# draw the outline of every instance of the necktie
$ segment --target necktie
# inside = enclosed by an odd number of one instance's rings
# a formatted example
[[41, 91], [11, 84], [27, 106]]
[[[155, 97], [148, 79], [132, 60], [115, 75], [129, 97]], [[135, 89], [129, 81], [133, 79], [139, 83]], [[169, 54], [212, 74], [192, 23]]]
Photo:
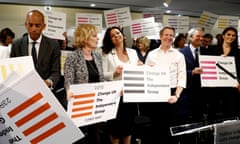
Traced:
[[33, 60], [35, 68], [36, 68], [37, 62], [37, 55], [35, 45], [37, 42], [33, 41], [35, 42], [32, 42], [32, 48], [31, 53]]
[[195, 50], [195, 59], [196, 67], [200, 66], [199, 65], [199, 56], [198, 51], [199, 51], [197, 47]]

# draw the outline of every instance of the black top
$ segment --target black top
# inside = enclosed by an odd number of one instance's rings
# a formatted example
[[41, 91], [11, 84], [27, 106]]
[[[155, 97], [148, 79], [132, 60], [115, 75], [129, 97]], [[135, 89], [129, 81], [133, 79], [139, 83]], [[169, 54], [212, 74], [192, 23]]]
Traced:
[[86, 60], [87, 67], [88, 69], [89, 80], [90, 84], [92, 82], [99, 82], [99, 75], [98, 70], [94, 61], [95, 60]]

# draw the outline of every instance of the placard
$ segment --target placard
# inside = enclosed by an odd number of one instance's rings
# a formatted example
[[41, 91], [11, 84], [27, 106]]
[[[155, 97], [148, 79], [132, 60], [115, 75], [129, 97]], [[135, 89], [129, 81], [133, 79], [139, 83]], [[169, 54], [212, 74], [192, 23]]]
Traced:
[[206, 56], [200, 55], [199, 58], [200, 67], [202, 68], [203, 72], [201, 75], [201, 83], [202, 87], [236, 87], [238, 82], [237, 81], [237, 80], [233, 78], [228, 74], [218, 67], [217, 64], [219, 65], [228, 71], [233, 75], [236, 76], [236, 67], [234, 57], [228, 56], [229, 57], [217, 56]]
[[72, 99], [69, 101], [68, 106], [68, 110], [67, 112], [69, 116], [72, 120], [78, 127], [106, 121], [112, 119], [116, 118], [120, 97], [120, 92], [122, 89], [122, 82], [120, 81], [110, 81], [108, 82], [89, 83], [83, 84], [79, 84], [71, 85], [70, 88], [74, 95]]
[[50, 90], [35, 71], [30, 71], [30, 72], [20, 77], [14, 81], [2, 84], [0, 94], [0, 110], [1, 115], [0, 120], [0, 133], [2, 134], [0, 137], [0, 142], [4, 144], [55, 144], [53, 143], [61, 144], [72, 143], [80, 139], [84, 136], [80, 130], [71, 120], [61, 105]]
[[0, 83], [2, 82], [14, 71], [20, 75], [22, 76], [27, 73], [33, 70], [34, 70], [33, 59], [32, 61], [32, 56], [24, 56], [22, 57], [18, 57], [3, 59], [0, 60]]
[[123, 101], [126, 102], [167, 102], [170, 96], [171, 96], [170, 91], [170, 81], [169, 70], [168, 68], [163, 66], [159, 67], [151, 67], [146, 65], [140, 66], [132, 66], [126, 65], [128, 66], [124, 66], [122, 79], [123, 81]]

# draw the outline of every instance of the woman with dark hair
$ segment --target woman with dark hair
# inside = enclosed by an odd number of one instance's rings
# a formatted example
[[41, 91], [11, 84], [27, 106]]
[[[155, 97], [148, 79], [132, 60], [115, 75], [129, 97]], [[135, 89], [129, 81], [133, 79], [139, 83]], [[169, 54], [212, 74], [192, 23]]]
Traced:
[[[210, 109], [212, 113], [210, 113], [210, 118], [211, 116], [215, 119], [220, 119], [214, 114], [219, 113], [221, 113], [224, 118], [239, 116], [240, 112], [239, 105], [240, 96], [237, 87], [218, 87], [214, 89], [214, 98], [211, 98]], [[221, 40], [217, 48], [218, 49], [213, 52], [216, 52], [212, 55], [227, 57], [225, 56], [231, 56], [235, 58], [236, 70], [238, 80], [240, 77], [240, 51], [238, 47], [238, 32], [236, 28], [232, 27], [228, 27], [223, 30]]]
[[8, 58], [10, 57], [10, 53], [11, 45], [15, 36], [15, 35], [12, 30], [8, 28], [5, 28], [1, 30], [0, 33], [0, 59]]
[[1, 30], [0, 35], [0, 41], [1, 45], [6, 46], [7, 46], [12, 43], [14, 38], [15, 38], [15, 35], [13, 31], [9, 28], [5, 28]]
[[175, 39], [173, 45], [174, 43], [174, 48], [180, 49], [185, 47], [186, 40], [186, 36], [182, 33], [181, 33], [177, 35]]
[[[103, 55], [102, 61], [103, 59], [103, 65], [104, 79], [107, 80], [121, 80], [122, 72], [124, 65], [129, 64], [133, 65], [137, 65], [138, 63], [138, 58], [137, 54], [135, 50], [130, 48], [126, 48], [125, 39], [124, 35], [119, 27], [111, 27], [106, 30], [103, 40], [103, 45], [102, 49]], [[134, 118], [136, 111], [136, 104], [134, 103], [123, 103], [122, 98], [121, 96], [119, 107], [116, 118], [107, 122], [107, 126], [109, 131], [110, 139], [112, 144], [118, 144], [122, 142], [124, 144], [129, 144], [131, 143], [131, 139], [134, 122]]]

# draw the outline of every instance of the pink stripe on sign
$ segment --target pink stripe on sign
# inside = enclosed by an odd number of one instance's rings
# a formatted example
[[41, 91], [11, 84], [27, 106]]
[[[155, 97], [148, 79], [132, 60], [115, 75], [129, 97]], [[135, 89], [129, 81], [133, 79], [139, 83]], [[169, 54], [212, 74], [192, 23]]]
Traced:
[[216, 75], [215, 77], [209, 77], [211, 76], [207, 77], [209, 76], [205, 76], [201, 78], [204, 80], [217, 80], [217, 79]]
[[216, 64], [216, 62], [214, 61], [200, 61], [201, 64]]
[[214, 71], [213, 72], [207, 71], [203, 71], [202, 75], [203, 74], [211, 74], [216, 75], [218, 73]]
[[202, 69], [216, 69], [216, 66], [201, 66]]

